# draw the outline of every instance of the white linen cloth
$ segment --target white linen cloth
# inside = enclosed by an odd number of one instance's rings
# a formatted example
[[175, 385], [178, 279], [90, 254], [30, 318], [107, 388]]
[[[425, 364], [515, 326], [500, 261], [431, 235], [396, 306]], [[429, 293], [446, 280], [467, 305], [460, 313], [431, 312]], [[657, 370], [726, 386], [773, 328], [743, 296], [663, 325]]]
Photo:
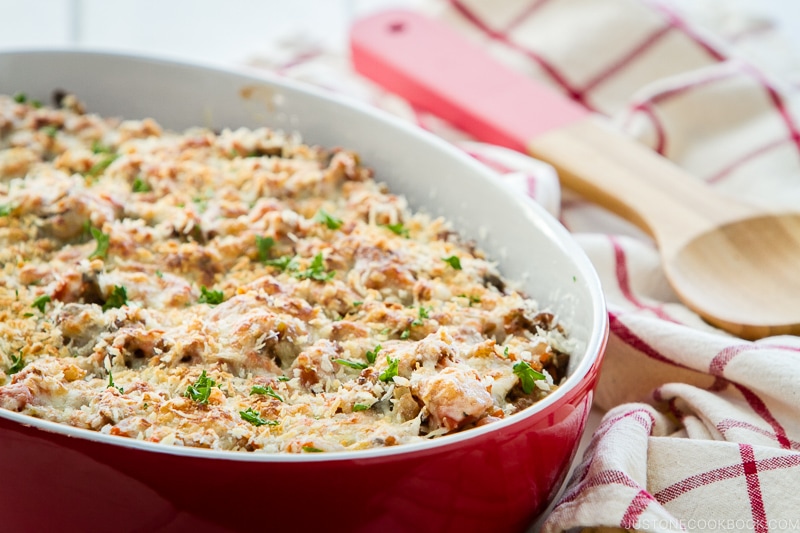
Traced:
[[[800, 337], [782, 336], [750, 343], [714, 329], [681, 304], [666, 281], [653, 242], [631, 225], [565, 191], [560, 191], [551, 169], [524, 156], [483, 144], [460, 145], [496, 170], [507, 182], [545, 205], [571, 231], [589, 255], [601, 277], [610, 312], [611, 334], [595, 405], [607, 411], [572, 479], [542, 529], [550, 533], [579, 528], [617, 528], [641, 531], [781, 531], [800, 527], [800, 404]], [[501, 61], [562, 91], [597, 112], [609, 116], [620, 129], [715, 187], [767, 208], [800, 210], [800, 105], [797, 94], [798, 65], [768, 19], [742, 12], [729, 0], [661, 1], [625, 0], [427, 0], [418, 8], [446, 21], [470, 38], [483, 42]], [[417, 111], [352, 73], [346, 55], [320, 49], [302, 41], [278, 43], [251, 63], [369, 101], [458, 143], [468, 138], [435, 117]]]

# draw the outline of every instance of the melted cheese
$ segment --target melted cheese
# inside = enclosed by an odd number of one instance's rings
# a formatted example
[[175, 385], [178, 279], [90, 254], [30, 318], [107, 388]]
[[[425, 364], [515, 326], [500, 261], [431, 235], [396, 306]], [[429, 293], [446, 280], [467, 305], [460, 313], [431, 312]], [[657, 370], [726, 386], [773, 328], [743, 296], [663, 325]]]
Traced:
[[[122, 122], [85, 113], [73, 97], [60, 109], [38, 108], [0, 96], [0, 407], [110, 434], [177, 445], [232, 450], [295, 453], [359, 449], [407, 443], [467, 429], [508, 416], [549, 394], [563, 375], [569, 342], [556, 319], [502, 281], [493, 263], [440, 220], [412, 213], [403, 198], [390, 194], [350, 152], [305, 146], [297, 136], [266, 129], [213, 132], [198, 128], [179, 133], [164, 131], [152, 120]], [[526, 393], [513, 366], [523, 360], [547, 377]], [[203, 372], [214, 382], [205, 395], [191, 396]], [[443, 259], [458, 256], [461, 269]]]

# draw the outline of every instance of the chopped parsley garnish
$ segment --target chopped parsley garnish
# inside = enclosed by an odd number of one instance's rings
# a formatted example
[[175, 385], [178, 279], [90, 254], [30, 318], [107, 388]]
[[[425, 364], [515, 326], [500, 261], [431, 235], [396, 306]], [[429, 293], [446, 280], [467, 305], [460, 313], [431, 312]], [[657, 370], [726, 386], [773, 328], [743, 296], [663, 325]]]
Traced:
[[351, 361], [344, 359], [333, 359], [333, 361], [341, 365], [346, 366], [353, 369], [361, 370], [367, 368], [368, 364], [364, 363]]
[[282, 382], [287, 382], [291, 379], [285, 376], [279, 376], [277, 379]]
[[281, 402], [284, 402], [283, 398], [278, 394], [274, 390], [271, 386], [254, 385], [251, 389], [250, 393], [251, 395], [256, 394], [266, 395], [278, 400]]
[[16, 103], [20, 103], [21, 104], [26, 102], [27, 100], [27, 96], [24, 92], [19, 92], [14, 94], [13, 99]]
[[271, 248], [275, 245], [275, 240], [271, 237], [266, 237], [256, 236], [256, 245], [258, 252], [259, 259], [262, 263], [266, 263], [269, 259], [270, 252]]
[[513, 367], [513, 373], [519, 377], [523, 390], [526, 394], [530, 394], [535, 389], [535, 381], [546, 379], [545, 375], [533, 369], [527, 362], [522, 361], [517, 363]]
[[355, 412], [368, 410], [371, 406], [367, 404], [365, 404], [357, 403], [353, 405], [353, 409], [351, 409]]
[[409, 230], [404, 227], [403, 223], [398, 223], [394, 224], [389, 224], [383, 225], [388, 229], [397, 235], [408, 238], [409, 236]]
[[204, 213], [207, 209], [208, 205], [208, 199], [198, 196], [192, 198], [192, 202], [196, 205], [197, 208], [200, 213]]
[[34, 300], [31, 306], [37, 309], [44, 314], [46, 304], [51, 301], [51, 297], [45, 294], [38, 297]]
[[264, 264], [276, 267], [282, 271], [288, 271], [296, 270], [297, 266], [297, 263], [294, 257], [287, 255], [274, 259], [269, 259], [264, 261]]
[[459, 297], [468, 299], [469, 301], [469, 306], [472, 307], [474, 303], [479, 303], [481, 302], [481, 298], [477, 296], [470, 295], [464, 294], [460, 294]]
[[299, 279], [312, 279], [318, 281], [328, 281], [335, 276], [335, 271], [327, 272], [325, 271], [324, 258], [322, 253], [318, 253], [314, 257], [308, 269], [296, 272], [294, 276]]
[[455, 255], [446, 258], [442, 258], [443, 261], [447, 262], [450, 266], [456, 270], [462, 270], [462, 268], [459, 257]]
[[352, 301], [352, 306], [357, 307], [362, 305], [363, 303], [363, 301], [354, 301], [353, 303]]
[[136, 177], [132, 185], [132, 191], [135, 193], [142, 193], [151, 191], [151, 188], [147, 182], [140, 177]]
[[423, 320], [429, 318], [429, 312], [431, 308], [427, 308], [423, 306], [419, 306], [418, 317], [412, 322], [411, 326], [420, 326], [424, 324]]
[[86, 175], [90, 177], [96, 177], [104, 172], [119, 156], [118, 154], [110, 154], [96, 163], [86, 172]]
[[302, 449], [304, 452], [311, 453], [318, 453], [323, 452], [323, 450], [312, 446], [303, 446]]
[[315, 221], [325, 224], [329, 229], [334, 230], [338, 229], [343, 225], [343, 221], [331, 215], [321, 208], [317, 213], [314, 218]]
[[503, 354], [504, 357], [509, 357], [509, 348], [507, 345], [504, 349]]
[[163, 278], [163, 272], [160, 270], [156, 270], [155, 273], [155, 275], [159, 278]]
[[91, 149], [94, 154], [112, 154], [113, 150], [109, 147], [103, 144], [98, 140], [94, 140], [92, 144]]
[[367, 350], [366, 354], [366, 358], [369, 363], [372, 364], [375, 362], [377, 355], [383, 347], [379, 344], [378, 343], [372, 351]]
[[93, 253], [89, 257], [89, 259], [102, 258], [106, 258], [110, 242], [110, 236], [104, 233], [99, 229], [93, 227], [89, 227], [92, 236], [96, 242], [96, 248]]
[[189, 398], [202, 404], [207, 404], [211, 393], [211, 389], [217, 385], [214, 379], [210, 378], [204, 369], [201, 374], [197, 379], [194, 384], [188, 387], [184, 395]]
[[208, 290], [205, 286], [201, 286], [201, 294], [198, 299], [198, 303], [206, 303], [210, 305], [217, 305], [223, 302], [224, 296], [223, 291], [212, 290]]
[[57, 127], [52, 125], [48, 125], [41, 128], [40, 129], [41, 132], [45, 133], [48, 137], [53, 138], [55, 138], [58, 132], [58, 128]]
[[120, 394], [124, 394], [124, 391], [122, 387], [119, 387], [115, 385], [112, 372], [109, 369], [108, 374], [108, 381], [107, 388], [114, 388], [120, 392]]
[[408, 329], [407, 329], [403, 331], [400, 336], [400, 339], [405, 340], [409, 338], [410, 334], [410, 330]]
[[384, 382], [392, 381], [392, 378], [398, 375], [398, 369], [399, 359], [387, 356], [388, 367], [379, 375], [379, 379]]
[[102, 307], [103, 311], [114, 308], [119, 308], [127, 304], [127, 292], [124, 286], [119, 286], [115, 285], [110, 295], [103, 305]]
[[37, 109], [42, 107], [42, 105], [41, 101], [34, 99], [30, 101], [30, 105], [35, 108], [37, 108]]
[[257, 427], [265, 425], [277, 425], [280, 423], [275, 420], [268, 420], [261, 417], [260, 414], [251, 407], [244, 411], [240, 411], [239, 413], [242, 419], [248, 422]]
[[1, 205], [0, 206], [0, 216], [8, 216], [12, 213], [12, 208], [10, 204], [3, 204]]
[[25, 367], [25, 363], [21, 353], [17, 356], [11, 355], [11, 363], [12, 363], [7, 372], [8, 375], [12, 375], [17, 373], [21, 371]]

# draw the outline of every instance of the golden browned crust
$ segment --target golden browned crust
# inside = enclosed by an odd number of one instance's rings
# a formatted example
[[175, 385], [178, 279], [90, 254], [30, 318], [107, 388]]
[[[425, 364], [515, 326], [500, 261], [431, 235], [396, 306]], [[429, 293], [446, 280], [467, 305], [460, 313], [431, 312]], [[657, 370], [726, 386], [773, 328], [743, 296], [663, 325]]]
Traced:
[[266, 129], [213, 132], [198, 128], [178, 134], [164, 131], [153, 120], [117, 121], [83, 113], [75, 98], [65, 98], [66, 107], [52, 109], [0, 98], [0, 407], [83, 428], [162, 443], [219, 449], [276, 452], [353, 450], [412, 442], [505, 418], [549, 393], [562, 376], [569, 342], [554, 317], [502, 282], [493, 264], [471, 245], [463, 245], [444, 221], [410, 213], [403, 198], [388, 193], [351, 152], [306, 146], [296, 136]]

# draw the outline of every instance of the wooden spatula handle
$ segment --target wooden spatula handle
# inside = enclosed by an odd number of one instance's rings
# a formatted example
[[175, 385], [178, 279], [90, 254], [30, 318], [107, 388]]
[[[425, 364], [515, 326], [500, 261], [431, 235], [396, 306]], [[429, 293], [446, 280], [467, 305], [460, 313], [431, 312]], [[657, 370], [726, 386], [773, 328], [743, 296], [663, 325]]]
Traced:
[[446, 119], [480, 139], [529, 153], [556, 166], [564, 185], [619, 214], [655, 236], [664, 251], [683, 241], [691, 229], [699, 231], [742, 214], [731, 212], [730, 204], [718, 201], [706, 186], [647, 148], [606, 127], [576, 103], [523, 75], [502, 65], [484, 50], [441, 22], [407, 11], [388, 11], [359, 20], [350, 32], [354, 66], [358, 71], [420, 107]]

